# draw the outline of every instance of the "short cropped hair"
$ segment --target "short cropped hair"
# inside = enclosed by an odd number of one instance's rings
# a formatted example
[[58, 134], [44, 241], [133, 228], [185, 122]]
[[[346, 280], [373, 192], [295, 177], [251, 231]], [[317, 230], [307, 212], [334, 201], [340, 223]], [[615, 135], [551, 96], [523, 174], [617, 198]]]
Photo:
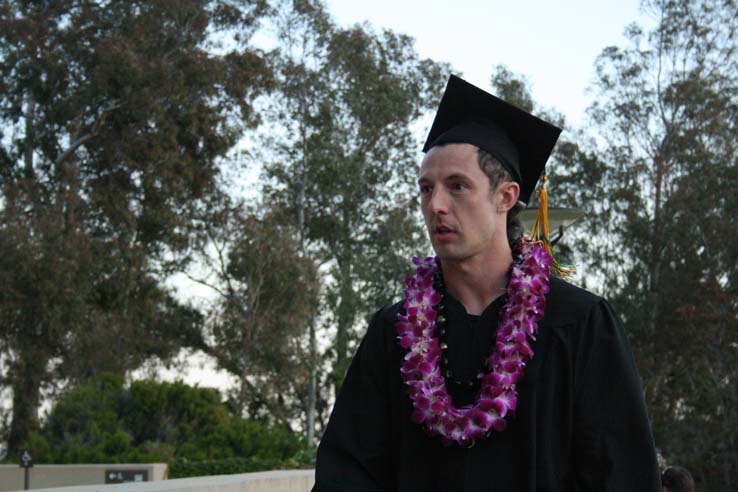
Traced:
[[[481, 169], [488, 177], [491, 191], [495, 191], [501, 183], [506, 182], [513, 181], [512, 177], [505, 167], [491, 154], [479, 148], [478, 153], [478, 161]], [[526, 207], [519, 201], [513, 208], [508, 211], [507, 220], [507, 233], [508, 241], [511, 243], [520, 238], [523, 234], [523, 226], [517, 214]]]

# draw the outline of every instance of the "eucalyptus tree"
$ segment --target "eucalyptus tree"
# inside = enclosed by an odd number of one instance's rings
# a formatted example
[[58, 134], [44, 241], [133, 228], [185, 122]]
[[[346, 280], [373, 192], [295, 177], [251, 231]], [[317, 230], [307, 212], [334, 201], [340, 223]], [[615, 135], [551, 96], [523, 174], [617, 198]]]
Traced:
[[[408, 256], [423, 245], [414, 210], [415, 181], [419, 143], [411, 128], [425, 110], [437, 104], [448, 71], [443, 65], [418, 57], [412, 38], [387, 31], [377, 33], [365, 24], [345, 28], [335, 25], [321, 2], [304, 0], [286, 3], [275, 23], [280, 46], [277, 68], [277, 96], [266, 121], [275, 128], [267, 142], [272, 153], [265, 166], [268, 181], [264, 196], [291, 213], [292, 221], [297, 228], [304, 255], [323, 271], [322, 303], [315, 319], [332, 327], [329, 355], [333, 363], [330, 379], [335, 390], [340, 386], [357, 336], [356, 324], [363, 326], [370, 311], [391, 300], [400, 291], [402, 274], [408, 267]], [[317, 364], [319, 357], [313, 334], [313, 357]]]
[[[594, 197], [610, 237], [589, 242], [591, 257], [610, 260], [590, 263], [591, 270], [600, 270], [624, 319], [643, 378], [657, 443], [668, 460], [689, 467], [705, 490], [726, 490], [738, 485], [738, 398], [736, 372], [738, 365], [738, 197], [733, 191], [738, 185], [738, 6], [734, 1], [696, 0], [656, 0], [643, 3], [644, 11], [652, 15], [655, 25], [648, 33], [635, 24], [627, 28], [628, 47], [607, 47], [596, 61], [598, 100], [589, 110], [601, 144], [600, 160], [606, 163], [599, 195]], [[609, 248], [609, 256], [597, 255], [603, 247]]]
[[[36, 424], [40, 392], [59, 380], [81, 379], [107, 369], [122, 374], [150, 356], [167, 357], [183, 345], [203, 347], [200, 314], [177, 301], [163, 285], [169, 263], [180, 258], [189, 243], [191, 217], [217, 188], [218, 162], [236, 142], [244, 127], [256, 123], [251, 101], [268, 82], [269, 74], [263, 55], [249, 46], [249, 39], [266, 7], [261, 1], [202, 0], [133, 2], [52, 0], [43, 2], [4, 1], [0, 2], [0, 186], [0, 342], [13, 402], [7, 449], [13, 453]], [[227, 46], [215, 44], [221, 32], [235, 40]]]
[[[605, 48], [596, 63], [596, 102], [589, 108], [590, 124], [586, 130], [565, 128], [549, 168], [551, 199], [562, 205], [584, 208], [587, 217], [565, 238], [579, 264], [579, 281], [611, 299], [621, 314], [642, 375], [656, 441], [668, 462], [687, 466], [694, 473], [702, 490], [734, 489], [738, 481], [736, 368], [738, 364], [737, 198], [731, 191], [738, 186], [738, 155], [736, 151], [738, 116], [738, 63], [736, 39], [738, 12], [735, 2], [674, 0], [643, 3], [643, 9], [656, 22], [648, 33], [635, 24], [625, 29], [630, 46]], [[503, 97], [529, 109], [539, 111], [524, 80], [499, 66], [492, 75], [492, 84]]]
[[216, 295], [211, 309], [207, 311], [206, 332], [209, 343], [205, 351], [215, 358], [219, 367], [235, 377], [236, 383], [229, 400], [234, 411], [239, 416], [288, 425], [293, 418], [290, 402], [300, 399], [299, 392], [308, 379], [309, 370], [305, 363], [307, 348], [303, 342], [304, 328], [313, 312], [317, 293], [317, 273], [312, 263], [299, 254], [299, 243], [290, 223], [279, 217], [279, 211], [261, 207], [256, 211], [223, 195], [212, 213], [204, 214], [196, 247], [201, 275], [189, 274], [191, 279], [210, 288]]

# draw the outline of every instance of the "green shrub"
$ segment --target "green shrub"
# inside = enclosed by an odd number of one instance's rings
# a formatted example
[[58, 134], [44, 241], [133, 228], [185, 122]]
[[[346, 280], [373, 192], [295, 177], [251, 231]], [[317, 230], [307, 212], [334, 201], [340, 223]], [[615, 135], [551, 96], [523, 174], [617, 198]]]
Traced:
[[77, 442], [84, 446], [93, 446], [101, 441], [103, 435], [108, 433], [113, 434], [120, 430], [119, 405], [120, 397], [123, 390], [122, 378], [107, 373], [84, 384], [71, 389], [55, 403], [43, 427], [43, 432], [50, 444], [54, 445], [71, 441]]
[[167, 462], [170, 466], [170, 477], [241, 473], [282, 468], [314, 467], [315, 448], [306, 448], [302, 439], [284, 427], [271, 426], [233, 416], [221, 401], [217, 390], [189, 386], [181, 382], [163, 383], [147, 380], [134, 382], [126, 389], [120, 377], [106, 374], [69, 390], [56, 402], [39, 432], [31, 433], [25, 446], [32, 450], [36, 463], [120, 463]]
[[212, 459], [251, 456], [257, 456], [270, 460], [283, 460], [292, 456], [305, 445], [293, 434], [282, 428], [265, 426], [256, 422], [236, 418], [232, 418], [218, 426], [212, 433], [202, 438], [200, 448], [207, 451], [208, 457]]
[[120, 416], [125, 427], [131, 434], [135, 444], [139, 445], [145, 442], [162, 442], [184, 447], [202, 435], [209, 435], [218, 427], [234, 417], [230, 415], [215, 389], [192, 387], [181, 382], [163, 383], [147, 380], [132, 382], [128, 391], [123, 394], [120, 412]]

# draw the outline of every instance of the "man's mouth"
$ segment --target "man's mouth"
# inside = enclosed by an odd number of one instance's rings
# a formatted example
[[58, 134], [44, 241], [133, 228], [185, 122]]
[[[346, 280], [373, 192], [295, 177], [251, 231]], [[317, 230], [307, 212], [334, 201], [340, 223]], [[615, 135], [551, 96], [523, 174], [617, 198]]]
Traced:
[[455, 229], [445, 225], [437, 225], [434, 230], [434, 234], [442, 236], [456, 233]]

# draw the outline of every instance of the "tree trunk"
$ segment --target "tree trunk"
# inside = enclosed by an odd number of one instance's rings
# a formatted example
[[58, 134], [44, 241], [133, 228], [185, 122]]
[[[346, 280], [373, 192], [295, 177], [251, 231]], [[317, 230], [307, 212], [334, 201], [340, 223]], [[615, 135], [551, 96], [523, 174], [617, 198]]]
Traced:
[[[348, 347], [349, 335], [349, 331], [353, 323], [355, 306], [353, 300], [353, 290], [351, 274], [352, 264], [350, 236], [347, 236], [343, 257], [339, 263], [340, 272], [339, 279], [340, 285], [339, 289], [340, 293], [340, 299], [338, 309], [338, 317], [336, 343], [336, 348], [337, 358], [333, 373], [333, 377], [335, 394], [337, 396], [345, 375], [349, 361]], [[349, 224], [345, 220], [344, 224]]]
[[12, 458], [17, 454], [28, 437], [30, 432], [38, 428], [38, 410], [40, 402], [40, 388], [44, 378], [45, 366], [45, 357], [39, 357], [35, 350], [23, 351], [19, 354], [19, 360], [11, 366], [9, 373], [13, 395], [12, 400], [12, 418], [10, 426], [8, 441], [8, 456]]
[[24, 163], [26, 178], [32, 180], [35, 174], [34, 163], [34, 151], [35, 129], [34, 125], [35, 113], [35, 100], [29, 96], [28, 98], [25, 116], [26, 145], [24, 153]]
[[316, 412], [317, 390], [317, 342], [314, 323], [314, 319], [311, 319], [309, 328], [310, 360], [311, 367], [308, 388], [307, 428], [307, 439], [308, 445], [313, 445], [315, 437], [315, 422]]
[[236, 410], [238, 417], [243, 418], [247, 418], [248, 387], [247, 378], [249, 373], [244, 369], [241, 374], [239, 384], [238, 397], [236, 403]]
[[649, 336], [656, 340], [658, 327], [657, 322], [660, 302], [659, 295], [662, 249], [662, 227], [661, 223], [663, 191], [666, 169], [664, 157], [660, 154], [655, 156], [654, 160], [655, 172], [654, 180], [655, 192], [653, 218], [651, 233], [651, 255], [649, 263], [649, 283], [648, 287], [650, 300], [648, 308], [648, 320]]
[[[35, 333], [39, 322], [33, 310], [26, 312], [25, 322], [17, 328], [21, 331], [17, 354], [17, 360], [11, 363], [8, 369], [8, 378], [12, 391], [12, 412], [7, 447], [8, 457], [15, 457], [31, 431], [38, 429], [38, 410], [40, 402], [40, 388], [45, 376], [47, 357], [43, 350], [38, 349], [34, 341], [39, 336]], [[34, 99], [28, 96], [25, 113], [25, 147], [23, 156], [25, 176], [29, 184], [28, 192], [33, 204], [37, 203], [38, 199], [34, 194], [35, 176], [34, 162], [35, 138], [35, 116], [36, 104]], [[25, 309], [30, 309], [26, 304]]]

